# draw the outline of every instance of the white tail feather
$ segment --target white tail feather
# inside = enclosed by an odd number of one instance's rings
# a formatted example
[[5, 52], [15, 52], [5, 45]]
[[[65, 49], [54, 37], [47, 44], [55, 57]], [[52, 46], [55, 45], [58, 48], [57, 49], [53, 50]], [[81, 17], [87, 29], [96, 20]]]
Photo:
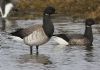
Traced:
[[53, 36], [55, 37], [53, 38], [58, 44], [63, 45], [69, 45], [69, 43], [60, 37]]
[[10, 36], [11, 39], [15, 41], [24, 42], [22, 41], [24, 40], [19, 37], [14, 36]]

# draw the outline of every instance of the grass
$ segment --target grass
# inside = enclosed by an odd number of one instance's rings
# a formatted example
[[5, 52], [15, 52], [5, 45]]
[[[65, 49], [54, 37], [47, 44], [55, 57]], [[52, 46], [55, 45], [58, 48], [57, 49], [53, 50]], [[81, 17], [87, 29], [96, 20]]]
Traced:
[[[29, 15], [31, 14], [34, 15], [33, 11], [34, 12], [38, 13], [37, 14], [37, 16], [41, 16], [43, 11], [45, 8], [45, 7], [50, 6], [52, 6], [56, 8], [56, 11], [60, 14], [58, 15], [63, 14], [66, 16], [68, 16], [74, 18], [94, 18], [99, 20], [100, 18], [100, 12], [99, 14], [100, 10], [100, 0], [19, 0], [18, 4], [16, 6], [17, 10], [14, 14], [14, 16], [17, 15], [21, 17], [25, 16], [24, 17], [32, 18], [34, 16]], [[28, 15], [30, 16], [27, 16]]]

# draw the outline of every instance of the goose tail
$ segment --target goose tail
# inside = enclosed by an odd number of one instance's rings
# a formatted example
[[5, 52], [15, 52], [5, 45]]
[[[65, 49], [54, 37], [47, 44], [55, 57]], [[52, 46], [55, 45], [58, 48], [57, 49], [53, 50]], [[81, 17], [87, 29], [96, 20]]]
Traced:
[[14, 32], [11, 32], [10, 35], [15, 36], [22, 38], [23, 38], [22, 34], [21, 33], [22, 29], [18, 29]]
[[55, 37], [53, 38], [54, 40], [55, 41], [59, 44], [65, 45], [69, 45], [69, 38], [64, 34], [54, 34], [53, 36]]

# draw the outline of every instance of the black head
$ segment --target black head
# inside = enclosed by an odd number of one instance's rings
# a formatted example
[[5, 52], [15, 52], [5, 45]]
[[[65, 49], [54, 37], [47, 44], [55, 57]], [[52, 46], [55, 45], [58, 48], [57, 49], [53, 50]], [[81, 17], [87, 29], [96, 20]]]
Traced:
[[44, 14], [49, 14], [47, 15], [55, 14], [55, 8], [50, 6], [48, 7], [46, 7], [45, 11], [44, 9]]
[[85, 25], [86, 25], [90, 26], [95, 24], [95, 20], [91, 18], [87, 19], [86, 18]]

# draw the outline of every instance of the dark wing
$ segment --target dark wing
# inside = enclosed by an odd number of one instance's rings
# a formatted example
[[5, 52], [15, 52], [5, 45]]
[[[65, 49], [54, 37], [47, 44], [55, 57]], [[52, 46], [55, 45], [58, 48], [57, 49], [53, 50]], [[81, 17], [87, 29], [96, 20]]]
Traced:
[[84, 35], [80, 34], [67, 34], [66, 36], [70, 39], [80, 39], [84, 38]]
[[23, 31], [25, 30], [23, 29], [18, 29], [14, 32], [10, 33], [11, 35], [16, 36], [17, 36], [23, 39], [26, 35], [27, 37], [27, 33]]
[[71, 41], [69, 41], [71, 45], [86, 45], [90, 43], [90, 42], [84, 35], [80, 34], [74, 34], [69, 36], [68, 36], [70, 40]]
[[33, 32], [42, 27], [40, 26], [42, 25], [35, 25], [33, 26], [32, 26], [28, 28], [22, 29], [18, 29], [14, 32], [10, 33], [11, 35], [16, 36], [17, 36], [23, 39], [25, 37], [29, 35]]

